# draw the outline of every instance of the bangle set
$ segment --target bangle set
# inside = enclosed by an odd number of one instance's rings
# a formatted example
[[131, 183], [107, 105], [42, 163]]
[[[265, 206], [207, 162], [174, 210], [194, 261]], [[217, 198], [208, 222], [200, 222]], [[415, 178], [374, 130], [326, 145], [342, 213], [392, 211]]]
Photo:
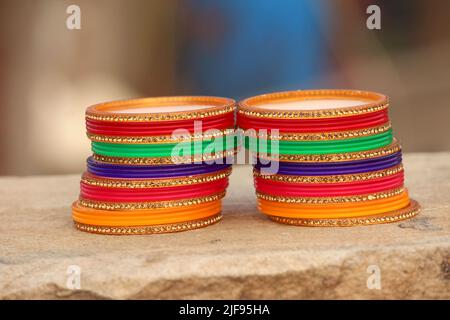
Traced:
[[359, 115], [342, 117], [342, 118], [331, 119], [327, 118], [323, 119], [301, 119], [302, 122], [288, 118], [283, 118], [281, 113], [277, 119], [267, 118], [257, 118], [247, 117], [241, 108], [238, 114], [238, 118], [239, 126], [243, 129], [270, 130], [275, 128], [284, 133], [322, 133], [325, 126], [330, 131], [338, 131], [359, 130], [382, 125], [388, 123], [389, 119], [388, 117], [387, 108], [377, 112]]
[[221, 201], [225, 194], [231, 169], [230, 159], [238, 150], [238, 140], [235, 134], [234, 122], [235, 100], [215, 97], [161, 97], [109, 102], [88, 107], [86, 111], [86, 123], [87, 135], [91, 142], [93, 155], [87, 159], [87, 170], [81, 178], [79, 199], [72, 206], [72, 214], [75, 227], [82, 231], [103, 234], [147, 234], [184, 231], [207, 226], [220, 221], [222, 208]]
[[392, 143], [393, 139], [391, 130], [386, 131], [386, 132], [369, 136], [337, 140], [302, 141], [290, 141], [278, 140], [275, 146], [278, 150], [272, 150], [273, 142], [275, 140], [247, 137], [245, 137], [245, 147], [255, 153], [283, 154], [288, 155], [317, 154], [330, 154], [342, 152], [354, 152], [365, 151], [384, 147]]
[[267, 94], [246, 99], [240, 102], [237, 119], [239, 127], [245, 131], [244, 145], [256, 159], [254, 166], [254, 180], [259, 210], [274, 221], [293, 225], [312, 226], [349, 226], [393, 222], [412, 217], [420, 211], [418, 203], [410, 199], [404, 184], [404, 175], [400, 145], [393, 136], [388, 114], [389, 99], [378, 93], [348, 90], [306, 90]]
[[[397, 152], [383, 156], [360, 160], [336, 162], [331, 161], [329, 162], [277, 162], [278, 174], [296, 176], [300, 175], [311, 176], [329, 176], [345, 174], [355, 174], [376, 171], [393, 167], [402, 163], [401, 151], [397, 151]], [[275, 159], [272, 164], [266, 161], [262, 164], [259, 158], [258, 161], [255, 165], [255, 169], [260, 170], [262, 168], [266, 168], [275, 163]]]
[[171, 157], [174, 151], [178, 151], [176, 155], [183, 157], [197, 156], [200, 155], [205, 154], [207, 149], [213, 149], [214, 153], [230, 151], [235, 150], [237, 146], [237, 138], [233, 132], [231, 135], [205, 140], [200, 140], [192, 142], [164, 143], [138, 144], [112, 143], [100, 142], [92, 141], [92, 151], [97, 155], [117, 157], [129, 157], [133, 158], [140, 157]]
[[410, 218], [420, 213], [420, 205], [410, 197], [404, 183], [404, 172], [400, 142], [394, 137], [388, 112], [389, 100], [385, 95], [368, 91], [346, 90], [304, 90], [272, 93], [248, 98], [236, 104], [233, 99], [203, 96], [159, 97], [107, 102], [88, 107], [85, 114], [86, 134], [91, 141], [92, 156], [88, 157], [86, 170], [81, 177], [79, 199], [72, 204], [72, 214], [75, 228], [85, 232], [113, 235], [136, 235], [178, 232], [206, 227], [222, 220], [222, 200], [225, 195], [235, 155], [243, 144], [254, 161], [253, 174], [258, 209], [272, 221], [297, 226], [343, 227], [395, 222]]
[[230, 159], [218, 159], [223, 161], [219, 161], [209, 164], [203, 162], [197, 163], [176, 164], [160, 165], [156, 166], [148, 165], [138, 165], [140, 166], [121, 164], [101, 162], [94, 159], [94, 157], [89, 157], [87, 160], [87, 168], [90, 173], [97, 176], [113, 178], [141, 178], [145, 179], [152, 178], [165, 178], [183, 177], [201, 174], [214, 173], [231, 168]]

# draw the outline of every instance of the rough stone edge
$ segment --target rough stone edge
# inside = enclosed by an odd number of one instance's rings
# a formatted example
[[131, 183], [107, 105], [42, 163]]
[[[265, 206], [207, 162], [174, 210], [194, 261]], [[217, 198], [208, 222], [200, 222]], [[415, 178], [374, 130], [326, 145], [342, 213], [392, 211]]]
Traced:
[[[237, 276], [226, 275], [214, 277], [201, 277], [195, 276], [177, 279], [163, 279], [150, 282], [144, 285], [136, 292], [121, 297], [105, 296], [93, 290], [72, 291], [50, 282], [40, 287], [15, 292], [5, 295], [0, 299], [57, 299], [61, 300], [76, 299], [450, 299], [450, 245], [444, 248], [427, 248], [403, 252], [399, 250], [379, 251], [360, 251], [355, 255], [348, 256], [341, 260], [341, 264], [332, 264], [321, 267], [311, 267], [301, 271], [290, 271], [277, 274], [268, 274]], [[369, 290], [366, 286], [367, 276], [366, 269], [369, 265], [382, 260], [381, 271], [382, 290]]]

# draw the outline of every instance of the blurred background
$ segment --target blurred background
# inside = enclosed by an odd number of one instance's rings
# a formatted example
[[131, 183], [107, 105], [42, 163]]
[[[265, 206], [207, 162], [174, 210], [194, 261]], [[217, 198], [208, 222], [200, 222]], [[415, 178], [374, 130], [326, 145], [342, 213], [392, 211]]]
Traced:
[[[176, 95], [217, 95], [239, 99], [257, 94], [281, 90], [321, 88], [351, 88], [378, 91], [391, 96], [390, 112], [396, 136], [401, 139], [405, 151], [450, 151], [450, 1], [434, 0], [383, 1], [335, 0], [124, 0], [0, 0], [0, 175], [17, 175], [73, 173], [83, 171], [90, 146], [84, 130], [84, 111], [87, 105], [109, 100], [149, 96]], [[370, 30], [366, 27], [367, 7], [376, 3], [381, 9], [381, 30]], [[75, 4], [81, 8], [81, 30], [67, 30], [67, 6]]]

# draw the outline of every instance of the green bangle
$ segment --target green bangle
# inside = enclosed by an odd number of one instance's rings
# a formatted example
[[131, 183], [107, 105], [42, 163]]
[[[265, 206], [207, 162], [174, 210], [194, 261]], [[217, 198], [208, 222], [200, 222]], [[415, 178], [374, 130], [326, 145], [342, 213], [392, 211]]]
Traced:
[[[337, 140], [315, 141], [278, 141], [278, 153], [275, 149], [273, 154], [299, 155], [297, 154], [327, 154], [349, 152], [356, 152], [379, 148], [388, 145], [393, 142], [392, 130], [389, 130], [380, 134], [349, 139]], [[260, 139], [252, 137], [245, 137], [245, 147], [253, 152], [272, 154], [272, 141], [268, 139], [266, 143], [261, 143]]]
[[122, 157], [171, 157], [172, 155], [177, 156], [189, 156], [203, 154], [207, 153], [210, 154], [227, 150], [231, 150], [237, 148], [237, 137], [233, 137], [212, 139], [204, 141], [185, 142], [162, 144], [119, 144], [100, 142], [92, 142], [92, 151], [97, 154], [105, 156]]

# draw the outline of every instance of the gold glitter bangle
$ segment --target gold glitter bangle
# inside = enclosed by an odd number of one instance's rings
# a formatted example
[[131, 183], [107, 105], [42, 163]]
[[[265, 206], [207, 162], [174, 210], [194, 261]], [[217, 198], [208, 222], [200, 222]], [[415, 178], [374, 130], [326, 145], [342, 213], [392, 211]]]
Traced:
[[411, 199], [408, 207], [402, 209], [380, 214], [349, 218], [326, 218], [322, 219], [316, 218], [290, 218], [267, 215], [271, 220], [276, 222], [290, 225], [314, 227], [346, 227], [368, 225], [396, 222], [414, 217], [419, 213], [421, 208], [417, 201]]
[[325, 197], [290, 197], [275, 195], [271, 195], [264, 193], [260, 192], [256, 192], [257, 198], [269, 201], [279, 202], [283, 203], [300, 204], [326, 204], [347, 203], [351, 203], [376, 200], [388, 198], [406, 192], [406, 188], [402, 187], [386, 191], [374, 193], [357, 195], [347, 196]]
[[[124, 122], [144, 122], [169, 121], [199, 119], [216, 116], [232, 112], [235, 110], [235, 103], [234, 99], [215, 97], [189, 96], [180, 96], [178, 97], [159, 97], [116, 101], [98, 104], [88, 107], [86, 111], [86, 119], [103, 121]], [[193, 104], [198, 105], [204, 105], [209, 107], [198, 110], [179, 111], [175, 112], [151, 113], [115, 113], [116, 110], [125, 110], [128, 108], [141, 108], [157, 107], [175, 105], [180, 106]]]
[[240, 150], [239, 146], [236, 150], [230, 150], [218, 152], [208, 155], [183, 156], [165, 157], [132, 158], [122, 157], [103, 156], [93, 153], [93, 159], [98, 162], [114, 164], [139, 165], [160, 165], [181, 164], [202, 162], [218, 160], [223, 158], [230, 157], [236, 154]]
[[[390, 100], [384, 95], [375, 92], [352, 90], [299, 90], [297, 91], [291, 91], [274, 93], [261, 95], [249, 98], [239, 102], [239, 113], [251, 117], [281, 119], [296, 119], [329, 118], [350, 116], [357, 115], [379, 111], [387, 108]], [[258, 106], [267, 103], [287, 102], [291, 101], [320, 99], [323, 98], [353, 98], [373, 101], [356, 106], [327, 109], [305, 110], [271, 110], [259, 107]]]
[[352, 174], [336, 175], [314, 176], [307, 176], [287, 175], [273, 174], [269, 175], [261, 174], [259, 170], [255, 169], [253, 171], [254, 177], [262, 178], [263, 179], [281, 182], [294, 183], [338, 183], [349, 182], [362, 181], [386, 177], [392, 175], [396, 174], [403, 171], [403, 164], [398, 165], [385, 169], [374, 171], [369, 172]]
[[220, 130], [216, 130], [216, 132], [210, 133], [206, 133], [198, 135], [186, 135], [174, 136], [170, 135], [162, 136], [138, 136], [134, 137], [124, 136], [111, 136], [99, 135], [87, 133], [87, 136], [91, 141], [98, 142], [133, 144], [159, 144], [170, 143], [185, 142], [203, 140], [207, 140], [222, 137], [233, 134], [235, 130], [233, 127], [232, 129]]
[[393, 154], [401, 150], [401, 146], [396, 138], [394, 138], [392, 143], [387, 146], [375, 149], [363, 151], [345, 153], [329, 154], [294, 155], [279, 154], [275, 155], [261, 154], [257, 154], [250, 152], [253, 156], [256, 156], [262, 159], [274, 161], [289, 162], [339, 162], [359, 160], [370, 159], [376, 158]]
[[190, 230], [205, 227], [219, 222], [222, 218], [221, 213], [209, 217], [180, 223], [143, 226], [125, 226], [121, 227], [111, 226], [99, 226], [80, 223], [74, 221], [74, 226], [79, 230], [90, 233], [110, 235], [139, 235], [152, 234], [171, 233]]
[[391, 129], [391, 124], [389, 121], [388, 123], [377, 127], [366, 128], [359, 130], [345, 131], [329, 132], [307, 133], [280, 133], [276, 135], [268, 134], [260, 133], [262, 132], [256, 133], [255, 131], [251, 130], [246, 134], [251, 137], [256, 137], [260, 139], [276, 139], [284, 141], [305, 141], [338, 140], [354, 138], [369, 136], [377, 134], [383, 133]]
[[214, 201], [222, 199], [225, 195], [225, 191], [211, 195], [195, 198], [180, 200], [161, 201], [141, 202], [103, 202], [95, 201], [79, 198], [79, 205], [89, 208], [93, 209], [110, 210], [131, 210], [148, 209], [169, 208], [193, 205]]
[[198, 184], [216, 181], [227, 177], [231, 174], [232, 168], [228, 168], [223, 170], [212, 173], [194, 175], [183, 177], [178, 177], [162, 179], [143, 179], [139, 180], [121, 179], [101, 178], [88, 173], [84, 173], [81, 181], [87, 185], [112, 188], [127, 188], [131, 189], [150, 188], [172, 187], [177, 186], [182, 186]]

